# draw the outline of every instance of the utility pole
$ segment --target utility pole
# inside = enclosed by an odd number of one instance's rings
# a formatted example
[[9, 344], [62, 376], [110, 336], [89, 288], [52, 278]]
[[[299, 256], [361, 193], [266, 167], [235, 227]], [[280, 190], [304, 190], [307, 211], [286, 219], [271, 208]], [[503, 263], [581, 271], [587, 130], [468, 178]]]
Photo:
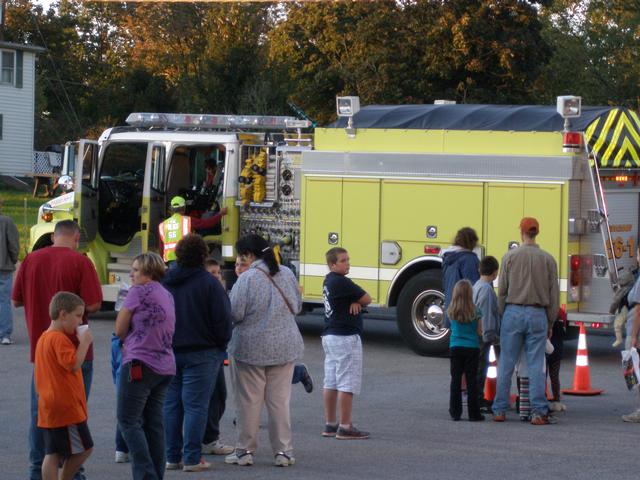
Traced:
[[5, 20], [6, 0], [0, 0], [0, 41], [3, 41], [4, 39]]

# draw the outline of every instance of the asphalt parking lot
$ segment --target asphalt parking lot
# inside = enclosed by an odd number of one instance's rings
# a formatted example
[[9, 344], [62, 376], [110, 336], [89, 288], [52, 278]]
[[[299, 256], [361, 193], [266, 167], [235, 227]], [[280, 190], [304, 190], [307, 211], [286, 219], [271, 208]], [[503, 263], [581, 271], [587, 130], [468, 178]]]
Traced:
[[[252, 478], [338, 479], [347, 478], [390, 479], [416, 479], [573, 478], [636, 478], [635, 463], [629, 456], [635, 451], [640, 425], [623, 423], [619, 416], [638, 406], [637, 395], [628, 392], [623, 384], [618, 351], [609, 346], [613, 338], [591, 334], [588, 338], [592, 384], [606, 392], [598, 397], [564, 397], [568, 411], [558, 415], [558, 425], [536, 427], [519, 421], [516, 414], [510, 411], [507, 423], [451, 421], [447, 413], [448, 403], [449, 364], [447, 358], [419, 357], [405, 347], [393, 323], [368, 316], [364, 338], [365, 368], [362, 393], [354, 402], [354, 420], [357, 426], [372, 432], [370, 440], [346, 442], [320, 437], [323, 420], [321, 387], [323, 355], [319, 338], [323, 317], [312, 313], [299, 319], [306, 346], [304, 360], [315, 379], [316, 389], [308, 395], [299, 384], [293, 388], [292, 411], [296, 465], [287, 469], [273, 467], [266, 429], [261, 430], [260, 444], [253, 468], [225, 465], [222, 457], [208, 457], [214, 464], [212, 471], [201, 473], [166, 472], [168, 480], [182, 477], [239, 479]], [[28, 359], [28, 345], [22, 312], [18, 309], [15, 320], [14, 346], [0, 347], [0, 424], [2, 428], [0, 439], [1, 480], [26, 479], [30, 367]], [[91, 321], [95, 342], [94, 378], [89, 407], [89, 422], [95, 443], [95, 452], [86, 465], [89, 480], [130, 478], [129, 465], [114, 463], [115, 392], [111, 379], [109, 352], [113, 319], [109, 317]], [[563, 386], [571, 386], [577, 341], [567, 342], [561, 376]], [[230, 393], [227, 413], [222, 421], [223, 441], [234, 442], [233, 401]]]

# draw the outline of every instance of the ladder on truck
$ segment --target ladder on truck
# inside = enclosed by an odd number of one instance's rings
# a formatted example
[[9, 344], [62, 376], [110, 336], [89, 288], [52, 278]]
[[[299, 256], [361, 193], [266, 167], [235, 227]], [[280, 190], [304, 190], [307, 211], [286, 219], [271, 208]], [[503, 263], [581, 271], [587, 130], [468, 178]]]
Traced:
[[615, 290], [619, 286], [618, 275], [618, 268], [614, 250], [613, 240], [610, 229], [609, 218], [605, 195], [600, 175], [597, 158], [589, 149], [588, 143], [585, 140], [584, 144], [587, 151], [587, 157], [589, 164], [589, 169], [590, 177], [597, 209], [589, 212], [588, 224], [591, 229], [598, 228], [602, 236], [603, 243], [606, 252], [611, 252], [611, 255], [606, 253], [607, 263], [599, 266], [597, 263], [602, 257], [598, 256], [594, 256], [593, 268], [601, 268], [607, 265], [610, 280]]

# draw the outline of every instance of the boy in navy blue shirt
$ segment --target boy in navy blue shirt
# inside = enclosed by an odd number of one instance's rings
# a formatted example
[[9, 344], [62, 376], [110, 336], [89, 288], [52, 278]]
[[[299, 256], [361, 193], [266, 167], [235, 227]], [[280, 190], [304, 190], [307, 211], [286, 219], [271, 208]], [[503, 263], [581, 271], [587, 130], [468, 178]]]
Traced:
[[[362, 370], [362, 346], [360, 337], [363, 327], [361, 311], [363, 307], [371, 303], [371, 296], [347, 277], [350, 267], [348, 251], [336, 246], [326, 253], [326, 259], [330, 272], [325, 278], [323, 285], [326, 327], [322, 334], [322, 342], [325, 355], [324, 401], [325, 417], [325, 428], [322, 435], [326, 437], [335, 437], [340, 440], [365, 439], [369, 437], [369, 433], [358, 430], [353, 426], [351, 418], [353, 395], [360, 393]], [[338, 408], [340, 413], [340, 422], [336, 421]]]

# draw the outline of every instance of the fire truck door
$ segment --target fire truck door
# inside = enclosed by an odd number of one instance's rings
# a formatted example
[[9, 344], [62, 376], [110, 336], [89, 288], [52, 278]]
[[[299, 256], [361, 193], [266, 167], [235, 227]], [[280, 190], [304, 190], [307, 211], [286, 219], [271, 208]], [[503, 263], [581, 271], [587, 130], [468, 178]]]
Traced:
[[327, 272], [325, 256], [326, 251], [335, 246], [342, 246], [342, 179], [337, 178], [307, 177], [304, 186], [304, 209], [301, 227], [304, 234], [304, 239], [301, 251], [301, 264], [303, 264], [303, 285], [305, 297], [322, 298], [322, 287], [324, 276]]
[[342, 197], [342, 235], [341, 246], [348, 250], [351, 264], [349, 277], [370, 294], [374, 303], [378, 303], [378, 273], [380, 242], [380, 181], [369, 179], [344, 179]]
[[148, 210], [149, 212], [148, 219], [143, 217], [142, 223], [146, 228], [147, 233], [146, 237], [147, 241], [146, 250], [158, 251], [159, 247], [159, 239], [158, 226], [165, 218], [167, 214], [166, 207], [166, 186], [165, 179], [166, 163], [165, 146], [154, 144], [148, 153], [146, 169], [147, 174], [144, 187], [145, 192], [143, 201], [143, 205], [148, 197], [149, 205]]
[[99, 152], [98, 142], [90, 140], [83, 139], [78, 142], [78, 146], [75, 169], [75, 196], [76, 210], [75, 216], [81, 228], [81, 247], [95, 239], [98, 227], [98, 150]]

